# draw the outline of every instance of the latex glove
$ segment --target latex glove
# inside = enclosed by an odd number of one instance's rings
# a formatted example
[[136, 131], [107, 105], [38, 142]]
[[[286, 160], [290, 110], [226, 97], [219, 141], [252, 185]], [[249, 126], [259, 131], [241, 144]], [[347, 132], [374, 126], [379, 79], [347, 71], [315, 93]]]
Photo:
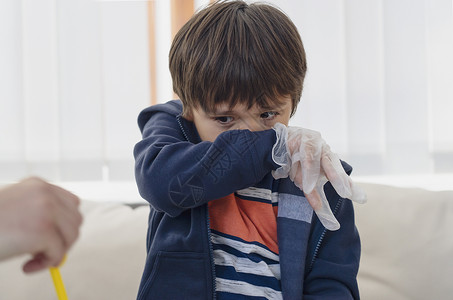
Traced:
[[360, 203], [366, 203], [366, 195], [358, 186], [354, 185], [351, 179], [345, 172], [337, 155], [331, 151], [329, 147], [322, 138], [319, 132], [308, 129], [296, 127], [287, 127], [281, 123], [277, 123], [273, 126], [277, 136], [277, 141], [273, 148], [273, 159], [281, 167], [271, 173], [276, 179], [288, 177], [303, 191], [311, 206], [326, 229], [331, 230], [336, 230], [340, 228], [340, 225], [333, 214], [331, 210], [324, 192], [323, 187], [326, 182], [330, 181], [337, 193], [342, 197]]

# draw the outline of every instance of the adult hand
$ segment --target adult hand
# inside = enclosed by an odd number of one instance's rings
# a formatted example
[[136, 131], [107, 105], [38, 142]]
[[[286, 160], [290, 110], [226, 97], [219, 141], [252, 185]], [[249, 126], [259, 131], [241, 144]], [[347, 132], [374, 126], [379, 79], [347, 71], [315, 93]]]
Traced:
[[273, 172], [273, 176], [278, 179], [289, 176], [292, 181], [303, 191], [308, 201], [324, 226], [330, 230], [336, 230], [340, 228], [340, 225], [334, 216], [331, 210], [324, 192], [323, 187], [326, 182], [330, 181], [337, 193], [342, 197], [360, 203], [366, 203], [366, 194], [357, 186], [352, 182], [351, 178], [347, 175], [342, 166], [339, 157], [331, 151], [329, 147], [322, 138], [319, 132], [303, 128], [295, 127], [287, 127], [282, 124], [278, 123], [274, 126], [277, 136], [277, 142], [274, 146], [273, 153], [273, 159], [282, 166]]
[[0, 190], [0, 260], [23, 254], [30, 254], [31, 258], [24, 264], [23, 269], [26, 273], [34, 272], [52, 266], [58, 266], [64, 255], [76, 240], [78, 236], [82, 218], [78, 208], [80, 202], [77, 196], [57, 186], [48, 183], [38, 178], [28, 178], [16, 184], [11, 185]]

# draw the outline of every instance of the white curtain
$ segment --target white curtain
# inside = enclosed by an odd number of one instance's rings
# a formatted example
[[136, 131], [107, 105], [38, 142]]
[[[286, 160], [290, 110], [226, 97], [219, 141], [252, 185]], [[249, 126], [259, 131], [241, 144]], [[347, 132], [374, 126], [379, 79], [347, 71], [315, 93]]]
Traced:
[[0, 80], [0, 180], [15, 180], [30, 174], [40, 175], [50, 180], [133, 180], [132, 147], [140, 138], [136, 120], [139, 111], [149, 104], [149, 85], [148, 20], [145, 2], [114, 2], [83, 0], [2, 0], [0, 5]]
[[[147, 1], [41, 0], [0, 0], [0, 180], [14, 180], [32, 173], [53, 180], [133, 180], [133, 146], [140, 138], [136, 118], [140, 110], [149, 105], [150, 93]], [[307, 54], [309, 68], [301, 102], [291, 124], [319, 130], [334, 150], [355, 167], [355, 175], [422, 174], [453, 172], [453, 15], [452, 0], [275, 0], [269, 1], [283, 9], [299, 28]], [[171, 81], [168, 70], [168, 51], [170, 43], [170, 5], [168, 0], [155, 0], [157, 92], [160, 103], [172, 99]], [[199, 0], [194, 2], [197, 8], [209, 1]]]
[[326, 1], [277, 1], [298, 26], [307, 52], [309, 69], [301, 104], [292, 123], [318, 129], [337, 152], [355, 166], [355, 174], [403, 174], [453, 172], [453, 62], [453, 12], [451, 0], [386, 0], [382, 1], [362, 0]]

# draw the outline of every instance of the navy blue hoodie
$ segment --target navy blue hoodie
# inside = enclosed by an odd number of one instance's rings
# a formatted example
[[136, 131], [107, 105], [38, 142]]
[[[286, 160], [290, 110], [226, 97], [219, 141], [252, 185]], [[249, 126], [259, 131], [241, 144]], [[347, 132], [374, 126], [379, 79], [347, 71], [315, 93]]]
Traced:
[[[181, 116], [182, 106], [180, 101], [171, 101], [165, 104], [156, 105], [143, 110], [139, 116], [138, 121], [143, 138], [134, 148], [136, 181], [141, 196], [150, 203], [149, 227], [147, 239], [147, 258], [137, 298], [138, 300], [161, 299], [215, 299], [215, 276], [207, 202], [258, 184], [272, 171], [280, 167], [272, 161], [271, 151], [276, 139], [274, 129], [256, 132], [245, 130], [231, 130], [220, 134], [214, 142], [201, 141], [194, 124]], [[356, 279], [360, 257], [360, 240], [354, 221], [354, 214], [352, 202], [339, 196], [328, 182], [324, 188], [330, 207], [342, 227], [336, 231], [327, 231], [309, 207], [309, 217], [301, 217], [296, 206], [306, 202], [301, 199], [305, 195], [288, 179], [279, 179], [278, 190], [280, 195], [277, 225], [282, 291], [284, 299], [328, 300], [359, 299], [359, 293]], [[353, 168], [343, 162], [346, 171], [349, 175]], [[228, 158], [227, 168], [221, 163]], [[298, 196], [299, 201], [286, 201]]]

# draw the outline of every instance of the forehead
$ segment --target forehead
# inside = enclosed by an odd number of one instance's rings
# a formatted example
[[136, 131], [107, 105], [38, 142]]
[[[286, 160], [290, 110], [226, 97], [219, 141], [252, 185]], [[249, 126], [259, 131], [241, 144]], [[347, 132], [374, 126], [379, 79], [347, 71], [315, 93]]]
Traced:
[[212, 113], [221, 113], [244, 112], [246, 111], [251, 112], [261, 112], [267, 110], [283, 110], [292, 108], [292, 102], [290, 96], [280, 96], [274, 100], [270, 100], [263, 102], [251, 104], [244, 102], [239, 101], [231, 102], [224, 102], [215, 104], [213, 108]]

